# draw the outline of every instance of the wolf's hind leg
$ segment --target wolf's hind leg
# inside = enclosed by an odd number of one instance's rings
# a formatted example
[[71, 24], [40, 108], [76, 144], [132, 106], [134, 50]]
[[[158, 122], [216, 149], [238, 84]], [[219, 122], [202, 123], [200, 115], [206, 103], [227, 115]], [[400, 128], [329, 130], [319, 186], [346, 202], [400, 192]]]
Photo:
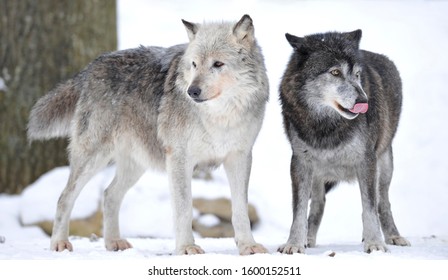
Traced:
[[391, 205], [389, 199], [389, 194], [388, 194], [393, 172], [393, 166], [392, 147], [390, 150], [381, 156], [379, 160], [379, 165], [378, 169], [379, 173], [379, 202], [378, 209], [381, 226], [385, 240], [387, 244], [403, 246], [411, 246], [410, 242], [400, 235], [394, 221], [391, 209]]
[[66, 249], [72, 251], [73, 249], [72, 244], [68, 241], [70, 216], [75, 202], [81, 191], [87, 182], [101, 169], [106, 166], [109, 159], [106, 157], [98, 153], [94, 155], [83, 153], [78, 153], [72, 150], [72, 156], [70, 160], [71, 164], [71, 170], [67, 185], [61, 194], [58, 201], [56, 213], [52, 232], [50, 249], [56, 251], [62, 251]]
[[126, 240], [120, 238], [119, 221], [119, 212], [122, 201], [126, 193], [138, 180], [144, 173], [145, 169], [136, 163], [131, 159], [127, 158], [116, 162], [117, 167], [116, 174], [112, 182], [105, 191], [104, 198], [104, 237], [106, 249], [110, 251], [117, 251], [132, 248], [132, 245]]

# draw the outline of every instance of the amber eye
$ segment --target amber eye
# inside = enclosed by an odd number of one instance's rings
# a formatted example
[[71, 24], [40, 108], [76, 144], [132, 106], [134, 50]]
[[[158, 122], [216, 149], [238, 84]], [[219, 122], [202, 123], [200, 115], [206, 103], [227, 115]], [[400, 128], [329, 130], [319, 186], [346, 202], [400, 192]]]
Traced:
[[340, 70], [336, 69], [332, 70], [330, 72], [333, 76], [338, 77], [342, 74], [341, 73]]
[[196, 64], [193, 60], [192, 65], [192, 67], [195, 68], [198, 66]]
[[218, 68], [222, 67], [224, 64], [223, 62], [217, 61], [215, 63], [214, 61], [213, 67]]

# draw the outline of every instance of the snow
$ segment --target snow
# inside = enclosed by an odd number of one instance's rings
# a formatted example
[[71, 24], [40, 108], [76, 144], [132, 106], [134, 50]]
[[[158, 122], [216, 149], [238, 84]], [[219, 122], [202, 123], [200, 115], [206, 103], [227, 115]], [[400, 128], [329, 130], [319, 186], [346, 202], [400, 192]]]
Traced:
[[7, 88], [4, 80], [1, 76], [0, 79], [0, 90], [5, 91], [7, 90]]
[[[121, 232], [135, 247], [123, 252], [106, 252], [101, 240], [92, 243], [88, 238], [72, 238], [75, 251], [58, 253], [49, 251], [49, 238], [37, 227], [21, 225], [53, 218], [58, 197], [65, 185], [69, 172], [68, 167], [57, 168], [44, 175], [18, 196], [0, 194], [0, 236], [5, 240], [0, 245], [0, 260], [81, 260], [148, 260], [155, 263], [174, 264], [196, 263], [233, 265], [254, 263], [269, 265], [281, 265], [295, 262], [318, 268], [312, 273], [319, 273], [319, 262], [328, 265], [329, 253], [336, 253], [333, 259], [339, 264], [337, 271], [354, 262], [367, 269], [372, 261], [389, 267], [392, 274], [391, 263], [400, 269], [401, 273], [421, 273], [419, 266], [408, 265], [410, 261], [445, 260], [435, 268], [426, 261], [423, 265], [434, 273], [432, 278], [437, 279], [448, 258], [448, 177], [446, 173], [448, 169], [448, 128], [443, 114], [448, 98], [445, 90], [448, 40], [447, 33], [448, 2], [438, 1], [300, 1], [237, 0], [223, 2], [215, 1], [168, 1], [120, 0], [118, 4], [118, 32], [120, 49], [146, 45], [168, 46], [188, 41], [181, 19], [196, 22], [207, 20], [237, 20], [246, 12], [253, 18], [258, 41], [263, 50], [270, 80], [271, 92], [264, 124], [254, 148], [249, 200], [255, 205], [261, 218], [261, 223], [254, 231], [255, 238], [269, 249], [272, 254], [245, 258], [238, 257], [236, 247], [232, 239], [212, 239], [196, 237], [197, 242], [208, 253], [204, 256], [184, 257], [169, 256], [174, 249], [173, 230], [166, 174], [148, 171], [126, 195], [120, 212]], [[317, 239], [318, 247], [307, 250], [307, 255], [284, 256], [276, 252], [276, 248], [287, 240], [292, 219], [289, 165], [291, 153], [289, 144], [284, 134], [278, 98], [278, 87], [280, 79], [292, 50], [283, 35], [287, 32], [298, 36], [327, 31], [351, 31], [359, 28], [363, 30], [361, 48], [388, 55], [396, 64], [403, 80], [404, 101], [401, 121], [394, 143], [395, 170], [390, 192], [393, 213], [400, 232], [411, 241], [412, 247], [389, 246], [390, 253], [362, 253], [361, 201], [357, 185], [343, 184], [328, 194], [325, 213]], [[114, 167], [109, 167], [98, 175], [86, 186], [76, 204], [72, 217], [84, 217], [94, 212], [101, 202], [101, 194], [113, 177]], [[214, 181], [193, 180], [193, 196], [209, 198], [229, 197], [229, 190], [223, 169], [213, 172]]]

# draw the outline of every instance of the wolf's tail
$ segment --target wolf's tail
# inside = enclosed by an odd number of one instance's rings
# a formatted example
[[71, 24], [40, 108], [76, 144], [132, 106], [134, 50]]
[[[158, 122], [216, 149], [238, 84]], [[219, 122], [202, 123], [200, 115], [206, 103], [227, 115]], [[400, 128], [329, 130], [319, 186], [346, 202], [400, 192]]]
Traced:
[[41, 139], [43, 140], [52, 138], [65, 137], [69, 136], [71, 130], [72, 122], [77, 102], [80, 95], [72, 78], [64, 83], [59, 85], [47, 94], [38, 100], [31, 110], [27, 130], [27, 134], [29, 141]]

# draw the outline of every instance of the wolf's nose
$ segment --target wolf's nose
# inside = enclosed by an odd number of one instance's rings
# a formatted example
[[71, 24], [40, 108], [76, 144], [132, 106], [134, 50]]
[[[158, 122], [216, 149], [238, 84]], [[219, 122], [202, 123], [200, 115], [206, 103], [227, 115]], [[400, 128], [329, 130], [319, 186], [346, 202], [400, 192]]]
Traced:
[[187, 93], [188, 93], [190, 97], [194, 99], [199, 97], [201, 93], [201, 89], [199, 87], [195, 86], [190, 86], [187, 91]]
[[367, 103], [368, 101], [368, 99], [366, 97], [362, 96], [363, 97], [359, 97], [355, 100], [355, 104], [360, 103]]

